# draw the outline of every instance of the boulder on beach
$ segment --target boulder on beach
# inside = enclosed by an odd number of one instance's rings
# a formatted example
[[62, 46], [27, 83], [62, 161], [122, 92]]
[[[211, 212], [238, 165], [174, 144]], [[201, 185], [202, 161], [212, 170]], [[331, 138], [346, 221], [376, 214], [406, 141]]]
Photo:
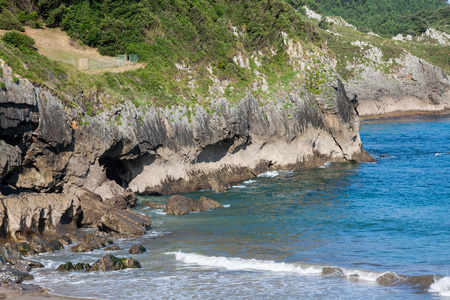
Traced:
[[216, 201], [212, 199], [208, 198], [202, 196], [198, 202], [196, 200], [179, 195], [175, 195], [170, 197], [164, 210], [166, 213], [174, 215], [182, 215], [186, 214], [190, 212], [199, 212], [208, 210], [216, 208], [223, 208], [223, 205]]
[[146, 248], [141, 245], [134, 245], [130, 247], [129, 252], [131, 254], [140, 254], [147, 251]]

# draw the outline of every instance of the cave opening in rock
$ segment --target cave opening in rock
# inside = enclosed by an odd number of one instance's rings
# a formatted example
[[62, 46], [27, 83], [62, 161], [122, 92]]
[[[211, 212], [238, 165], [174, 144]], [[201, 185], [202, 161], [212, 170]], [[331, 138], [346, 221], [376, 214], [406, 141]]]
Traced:
[[127, 188], [126, 187], [128, 183], [125, 179], [126, 169], [124, 165], [120, 159], [113, 158], [109, 157], [101, 157], [99, 160], [99, 164], [103, 167], [106, 174], [107, 178], [114, 181], [119, 185], [125, 188]]

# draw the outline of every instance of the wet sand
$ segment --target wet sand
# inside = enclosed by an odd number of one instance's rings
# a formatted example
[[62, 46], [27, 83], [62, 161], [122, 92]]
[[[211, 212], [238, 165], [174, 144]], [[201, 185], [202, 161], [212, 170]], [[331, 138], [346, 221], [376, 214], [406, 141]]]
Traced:
[[[85, 299], [87, 298], [68, 297], [49, 294], [49, 290], [44, 290], [39, 292], [31, 293], [25, 293], [23, 294], [19, 291], [14, 290], [9, 288], [5, 286], [0, 286], [0, 299], [34, 300], [48, 299], [53, 300], [60, 300], [81, 299]], [[92, 299], [94, 298], [89, 298]]]

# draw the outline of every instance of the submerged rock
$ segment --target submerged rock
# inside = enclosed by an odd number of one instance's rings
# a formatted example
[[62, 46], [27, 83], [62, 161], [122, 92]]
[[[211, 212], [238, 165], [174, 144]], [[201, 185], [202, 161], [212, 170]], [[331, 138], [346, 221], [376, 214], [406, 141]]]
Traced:
[[107, 247], [103, 250], [107, 251], [115, 251], [122, 250], [119, 246], [115, 245], [109, 247]]
[[167, 206], [165, 204], [161, 203], [154, 202], [150, 201], [146, 201], [145, 204], [148, 207], [152, 209], [163, 209]]
[[131, 246], [128, 252], [131, 254], [140, 254], [147, 251], [146, 248], [141, 245], [135, 245]]
[[216, 201], [212, 199], [208, 198], [202, 196], [198, 202], [196, 200], [179, 195], [175, 195], [170, 197], [164, 210], [166, 213], [174, 215], [182, 215], [186, 214], [190, 212], [199, 212], [208, 210], [216, 208], [223, 208], [223, 205]]

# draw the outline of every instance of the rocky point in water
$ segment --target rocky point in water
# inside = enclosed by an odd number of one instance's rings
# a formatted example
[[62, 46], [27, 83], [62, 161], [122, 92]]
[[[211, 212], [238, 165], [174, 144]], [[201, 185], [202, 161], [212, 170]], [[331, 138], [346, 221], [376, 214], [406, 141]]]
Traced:
[[166, 213], [174, 215], [182, 215], [186, 214], [190, 212], [199, 212], [217, 208], [223, 208], [223, 205], [216, 201], [212, 199], [208, 198], [202, 196], [198, 202], [194, 199], [179, 195], [175, 195], [170, 197], [164, 210]]
[[100, 259], [91, 265], [87, 263], [78, 263], [74, 265], [72, 262], [68, 262], [59, 266], [56, 270], [59, 271], [75, 271], [79, 270], [92, 271], [104, 271], [121, 270], [129, 268], [141, 268], [140, 263], [132, 258], [118, 258], [110, 254], [106, 254], [102, 259]]
[[134, 245], [132, 246], [131, 246], [128, 252], [131, 254], [139, 254], [143, 253], [147, 251], [145, 247], [141, 245]]

